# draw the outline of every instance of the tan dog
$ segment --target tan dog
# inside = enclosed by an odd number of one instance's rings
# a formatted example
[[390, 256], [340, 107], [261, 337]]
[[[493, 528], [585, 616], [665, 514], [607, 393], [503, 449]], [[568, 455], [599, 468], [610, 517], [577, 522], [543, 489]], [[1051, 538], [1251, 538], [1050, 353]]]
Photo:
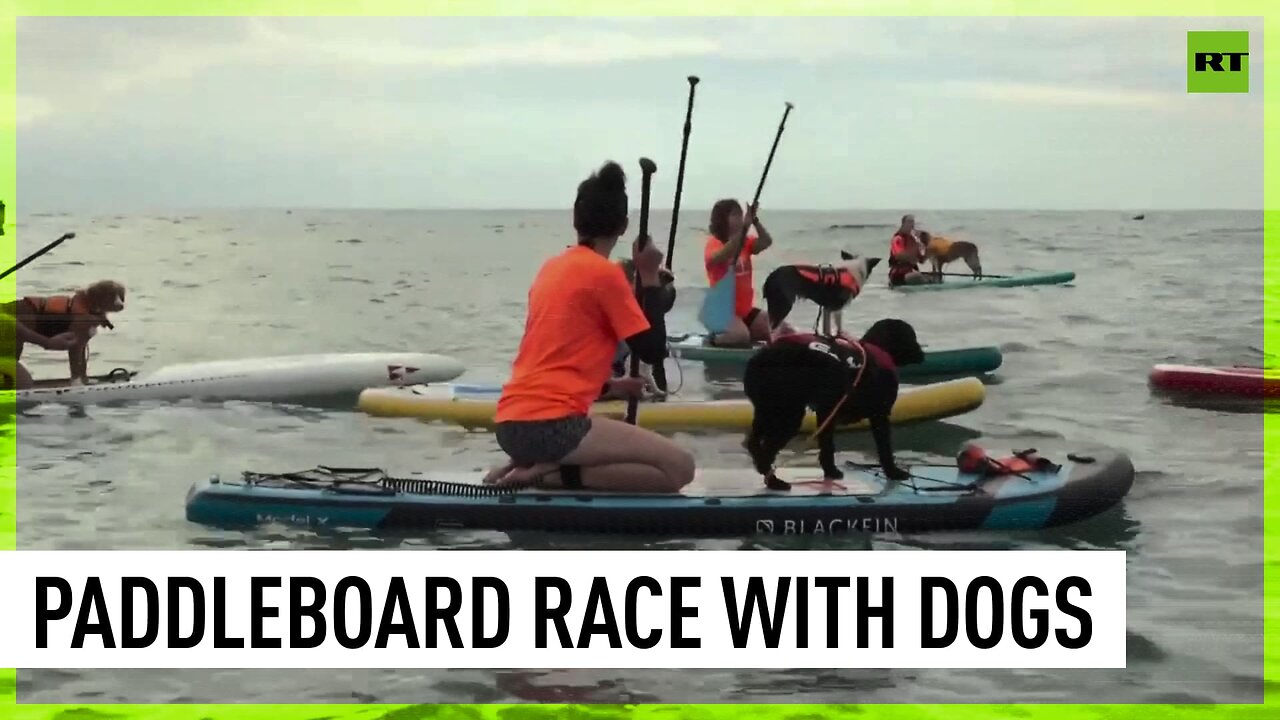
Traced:
[[978, 249], [974, 243], [966, 241], [953, 241], [945, 237], [933, 235], [925, 231], [920, 231], [920, 238], [925, 244], [925, 252], [926, 260], [931, 262], [933, 274], [940, 276], [944, 266], [956, 260], [962, 260], [972, 272], [975, 279], [981, 279], [982, 271]]
[[71, 337], [71, 343], [60, 342], [58, 349], [67, 348], [72, 382], [78, 384], [87, 381], [87, 345], [100, 327], [114, 329], [114, 325], [107, 319], [107, 314], [124, 311], [126, 290], [122, 284], [109, 280], [103, 280], [76, 291], [71, 295], [42, 297], [28, 296], [8, 305], [6, 309], [27, 332], [21, 331], [16, 355], [20, 359], [25, 342], [44, 344], [40, 338], [49, 339]]

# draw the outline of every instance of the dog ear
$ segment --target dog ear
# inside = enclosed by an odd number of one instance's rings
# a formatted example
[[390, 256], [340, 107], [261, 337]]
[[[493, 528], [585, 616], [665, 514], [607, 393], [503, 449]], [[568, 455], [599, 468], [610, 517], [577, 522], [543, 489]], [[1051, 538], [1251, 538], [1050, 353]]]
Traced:
[[840, 252], [840, 256], [842, 260], [847, 261], [854, 260], [855, 256], [843, 249]]
[[892, 325], [890, 334], [893, 338], [894, 347], [891, 353], [895, 357], [895, 361], [901, 365], [921, 364], [924, 360], [924, 352], [919, 343], [915, 330], [908, 322], [896, 319], [891, 321]]
[[863, 341], [879, 346], [887, 352], [899, 366], [918, 364], [924, 361], [924, 353], [918, 342], [914, 328], [905, 321], [897, 319], [881, 319], [872, 325], [863, 337]]
[[881, 258], [876, 258], [866, 258], [865, 260], [867, 275], [869, 276], [872, 270], [881, 262]]

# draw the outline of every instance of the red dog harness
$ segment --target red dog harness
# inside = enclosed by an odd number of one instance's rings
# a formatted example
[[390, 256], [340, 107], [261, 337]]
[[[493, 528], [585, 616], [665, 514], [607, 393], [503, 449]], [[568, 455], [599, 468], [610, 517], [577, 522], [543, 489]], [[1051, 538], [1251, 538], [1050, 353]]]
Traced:
[[[878, 365], [896, 373], [897, 369], [892, 357], [880, 347], [870, 343], [862, 343], [843, 336], [829, 337], [813, 333], [796, 333], [779, 337], [773, 342], [793, 342], [805, 344], [812, 350], [825, 353], [844, 364], [851, 369], [865, 364], [865, 358], [868, 354], [874, 357]], [[853, 363], [853, 356], [855, 352], [863, 356], [863, 363]]]
[[[856, 376], [846, 392], [826, 419], [822, 421], [810, 439], [821, 434], [838, 414], [841, 408], [861, 381], [862, 375], [866, 368], [868, 357], [874, 357], [879, 366], [895, 373], [897, 372], [896, 365], [890, 355], [880, 347], [870, 343], [862, 343], [843, 336], [827, 337], [810, 333], [798, 333], [780, 337], [774, 342], [790, 342], [803, 343], [812, 351], [824, 353], [850, 370], [856, 369]], [[860, 362], [855, 361], [854, 352], [860, 354]]]

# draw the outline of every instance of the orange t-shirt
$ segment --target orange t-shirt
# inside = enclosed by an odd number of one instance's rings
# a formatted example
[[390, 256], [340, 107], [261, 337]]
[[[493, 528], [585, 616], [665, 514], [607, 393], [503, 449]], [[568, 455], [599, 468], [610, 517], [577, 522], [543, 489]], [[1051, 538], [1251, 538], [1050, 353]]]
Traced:
[[711, 257], [726, 245], [714, 236], [708, 236], [704, 250], [704, 261], [710, 286], [715, 286], [727, 273], [731, 264], [735, 272], [735, 315], [740, 318], [745, 317], [753, 308], [754, 298], [752, 257], [757, 236], [749, 234], [745, 240], [736, 261], [731, 263], [711, 264]]
[[497, 406], [495, 422], [545, 420], [588, 414], [604, 383], [610, 379], [613, 362], [620, 342], [650, 327], [621, 268], [587, 246], [574, 246], [544, 263], [529, 290], [525, 331], [514, 361], [511, 378], [505, 385]]

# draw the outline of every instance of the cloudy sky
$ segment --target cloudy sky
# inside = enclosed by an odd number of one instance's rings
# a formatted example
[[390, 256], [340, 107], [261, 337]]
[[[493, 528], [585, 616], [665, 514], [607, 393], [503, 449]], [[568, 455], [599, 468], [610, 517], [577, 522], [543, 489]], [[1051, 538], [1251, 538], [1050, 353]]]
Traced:
[[[1154, 208], [1259, 208], [1262, 204], [1261, 20], [1105, 18], [689, 18], [633, 19], [510, 18], [20, 18], [18, 25], [18, 180], [27, 211], [225, 207], [558, 208], [571, 206], [575, 184], [604, 159], [617, 159], [637, 176], [639, 156], [656, 160], [655, 207], [669, 207], [677, 169], [689, 74], [700, 75], [683, 202], [701, 207], [724, 195], [751, 195], [787, 100], [795, 103], [761, 203], [775, 209]], [[1187, 29], [1251, 29], [1251, 94], [1191, 96], [1184, 91]]]

